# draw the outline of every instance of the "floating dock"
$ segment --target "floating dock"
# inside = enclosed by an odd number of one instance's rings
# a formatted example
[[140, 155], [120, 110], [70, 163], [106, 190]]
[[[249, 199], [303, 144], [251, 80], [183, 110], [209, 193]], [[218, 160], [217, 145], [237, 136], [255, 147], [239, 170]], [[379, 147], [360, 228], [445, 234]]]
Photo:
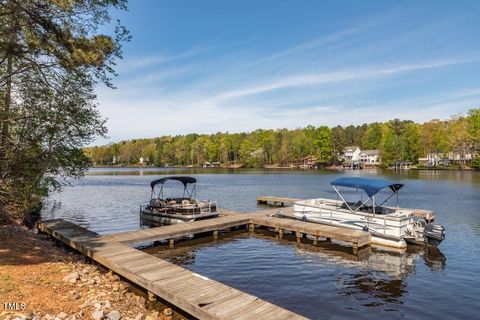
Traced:
[[306, 319], [306, 318], [254, 296], [233, 288], [131, 247], [132, 244], [165, 240], [173, 247], [176, 240], [198, 234], [211, 234], [214, 238], [218, 237], [220, 231], [246, 226], [252, 233], [257, 227], [267, 227], [275, 230], [281, 239], [285, 231], [294, 232], [298, 241], [307, 236], [316, 244], [322, 238], [347, 242], [352, 244], [353, 253], [357, 254], [359, 248], [370, 244], [370, 233], [366, 232], [287, 219], [271, 217], [278, 210], [265, 210], [260, 212], [248, 213], [223, 212], [219, 218], [184, 223], [141, 230], [107, 235], [101, 235], [70, 222], [60, 219], [42, 221], [37, 224], [38, 229], [58, 239], [104, 266], [166, 301], [199, 319]]
[[[257, 205], [264, 205], [274, 207], [282, 207], [289, 206], [294, 204], [294, 202], [300, 201], [305, 199], [284, 197], [268, 196], [256, 196]], [[414, 216], [425, 219], [427, 223], [433, 222], [435, 219], [435, 215], [433, 211], [420, 209], [410, 209], [415, 211], [412, 212]], [[323, 198], [317, 198], [319, 199], [326, 202], [326, 203], [331, 202], [335, 202], [335, 200]]]

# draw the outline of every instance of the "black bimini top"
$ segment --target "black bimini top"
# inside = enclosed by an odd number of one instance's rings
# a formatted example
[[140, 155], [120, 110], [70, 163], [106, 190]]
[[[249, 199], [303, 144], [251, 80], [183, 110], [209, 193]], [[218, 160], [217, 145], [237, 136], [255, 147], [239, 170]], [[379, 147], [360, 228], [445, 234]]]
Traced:
[[184, 184], [185, 189], [188, 184], [192, 184], [196, 183], [196, 179], [192, 177], [184, 176], [168, 176], [170, 177], [165, 177], [152, 181], [151, 184], [150, 183], [152, 190], [158, 184], [164, 184], [165, 182], [170, 180], [179, 181]]
[[335, 180], [331, 182], [331, 185], [336, 186], [341, 186], [361, 189], [365, 191], [370, 198], [381, 190], [385, 188], [390, 188], [394, 193], [401, 189], [405, 185], [397, 183], [391, 181], [379, 179], [372, 179], [357, 177], [343, 177]]

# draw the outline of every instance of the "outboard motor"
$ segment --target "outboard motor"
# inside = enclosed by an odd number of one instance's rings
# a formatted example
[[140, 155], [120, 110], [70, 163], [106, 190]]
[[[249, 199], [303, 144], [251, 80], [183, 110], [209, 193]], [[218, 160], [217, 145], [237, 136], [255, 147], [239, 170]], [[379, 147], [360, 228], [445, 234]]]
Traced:
[[426, 244], [434, 246], [438, 246], [445, 238], [445, 227], [442, 226], [437, 224], [431, 223], [430, 223], [425, 226], [424, 231], [424, 240]]

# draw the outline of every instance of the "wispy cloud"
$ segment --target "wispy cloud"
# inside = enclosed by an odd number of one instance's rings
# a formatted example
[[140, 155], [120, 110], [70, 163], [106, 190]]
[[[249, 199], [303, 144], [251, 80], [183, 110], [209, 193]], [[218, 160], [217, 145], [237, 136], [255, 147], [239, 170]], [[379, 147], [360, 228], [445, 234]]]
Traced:
[[[473, 78], [464, 76], [473, 70], [480, 71], [479, 46], [450, 55], [447, 49], [440, 50], [436, 41], [430, 45], [425, 41], [438, 30], [446, 30], [455, 20], [440, 22], [423, 26], [414, 25], [404, 30], [392, 30], [386, 27], [391, 19], [390, 15], [374, 17], [362, 23], [344, 27], [327, 34], [277, 50], [256, 52], [254, 43], [245, 42], [237, 46], [208, 44], [170, 55], [159, 54], [125, 60], [119, 71], [121, 75], [117, 82], [118, 91], [99, 89], [100, 107], [103, 114], [109, 118], [110, 135], [112, 140], [136, 137], [193, 132], [206, 133], [221, 131], [243, 131], [258, 128], [294, 128], [310, 124], [343, 125], [386, 120], [396, 117], [422, 121], [464, 111], [480, 99], [480, 89], [473, 84]], [[448, 46], [456, 45], [452, 39]]]

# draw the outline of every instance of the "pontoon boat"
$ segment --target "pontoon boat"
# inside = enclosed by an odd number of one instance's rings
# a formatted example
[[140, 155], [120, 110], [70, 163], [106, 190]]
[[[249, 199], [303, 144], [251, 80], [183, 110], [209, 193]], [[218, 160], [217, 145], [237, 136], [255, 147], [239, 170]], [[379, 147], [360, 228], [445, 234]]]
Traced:
[[[151, 181], [151, 199], [149, 204], [140, 207], [140, 216], [142, 220], [152, 223], [161, 225], [168, 224], [174, 224], [217, 217], [219, 214], [216, 202], [206, 200], [200, 201], [195, 199], [196, 193], [196, 179], [192, 177], [180, 176], [170, 176]], [[164, 193], [164, 186], [167, 181], [177, 181], [183, 183], [183, 197], [169, 197], [165, 198]]]
[[[437, 224], [429, 223], [415, 215], [416, 209], [399, 208], [398, 203], [398, 191], [405, 185], [385, 180], [354, 177], [343, 177], [330, 182], [337, 195], [337, 200], [326, 199], [322, 198], [303, 200], [294, 203], [294, 214], [295, 218], [307, 221], [369, 231], [372, 237], [372, 243], [399, 248], [406, 248], [407, 243], [437, 246], [445, 239], [445, 228]], [[341, 187], [352, 188], [363, 191], [367, 196], [365, 201], [347, 202], [341, 192]], [[376, 199], [376, 194], [385, 189], [391, 191], [390, 195], [378, 205]], [[397, 202], [396, 208], [383, 205], [395, 195]], [[432, 217], [434, 212], [430, 212]]]

